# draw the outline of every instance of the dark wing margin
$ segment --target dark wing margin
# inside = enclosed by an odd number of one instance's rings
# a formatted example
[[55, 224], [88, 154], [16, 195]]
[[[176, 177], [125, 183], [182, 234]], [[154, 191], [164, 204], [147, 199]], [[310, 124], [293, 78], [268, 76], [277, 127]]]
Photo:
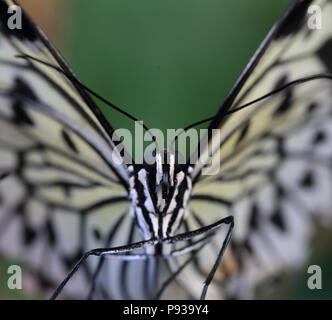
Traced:
[[[69, 86], [71, 91], [75, 91], [78, 96], [73, 98], [79, 99], [79, 106], [75, 106], [77, 112], [81, 113], [81, 115], [99, 135], [112, 150], [119, 141], [113, 141], [114, 130], [90, 96], [79, 84], [79, 80], [56, 48], [52, 44], [43, 32], [30, 18], [22, 8], [22, 29], [9, 29], [7, 22], [10, 16], [8, 9], [10, 5], [18, 5], [16, 1], [8, 0], [0, 0], [0, 17], [3, 22], [1, 26], [3, 34], [9, 39], [16, 48], [16, 55], [22, 55], [26, 54], [51, 64], [63, 70], [68, 77], [59, 74], [57, 78], [61, 78], [61, 85]], [[117, 176], [120, 182], [127, 188], [128, 186], [126, 169], [125, 165], [117, 166], [112, 165], [112, 169]], [[26, 64], [37, 70], [46, 70], [37, 61], [27, 61]], [[21, 58], [17, 58], [12, 55], [10, 63], [20, 63]], [[56, 72], [47, 69], [44, 73], [49, 77]], [[70, 81], [75, 78], [78, 81]]]
[[[80, 81], [60, 53], [55, 47], [49, 40], [45, 34], [31, 19], [22, 8], [23, 15], [22, 20], [22, 24], [23, 28], [21, 30], [17, 29], [12, 30], [8, 28], [8, 26], [4, 25], [4, 30], [7, 30], [7, 36], [14, 36], [20, 38], [23, 42], [25, 38], [26, 39], [33, 42], [37, 40], [41, 41], [44, 45], [49, 51], [64, 72], [64, 73], [77, 80], [77, 82], [71, 82], [82, 98], [88, 106], [89, 106], [103, 126], [105, 130], [111, 138], [114, 130], [110, 124], [105, 118], [98, 107], [88, 94], [78, 85]], [[5, 21], [8, 19], [8, 7], [11, 3], [15, 5], [20, 5], [14, 0], [2, 0], [0, 3], [0, 20]]]
[[214, 119], [209, 126], [209, 129], [220, 128], [223, 120], [226, 114], [232, 106], [245, 83], [248, 79], [266, 51], [272, 41], [289, 35], [296, 32], [301, 27], [309, 6], [312, 2], [312, 0], [302, 0], [304, 1], [293, 0], [287, 9], [278, 21], [273, 26], [241, 74], [221, 105]]

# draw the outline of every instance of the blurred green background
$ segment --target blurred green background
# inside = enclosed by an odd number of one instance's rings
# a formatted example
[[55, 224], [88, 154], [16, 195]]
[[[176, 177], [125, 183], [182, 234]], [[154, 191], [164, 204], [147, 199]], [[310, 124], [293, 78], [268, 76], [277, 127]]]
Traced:
[[[268, 31], [289, 4], [290, 0], [267, 1], [261, 0], [103, 0], [94, 1], [87, 0], [42, 0], [52, 6], [57, 1], [57, 8], [48, 11], [45, 19], [45, 9], [38, 14], [44, 15], [44, 22], [55, 21], [49, 27], [50, 37], [61, 51], [83, 83], [103, 96], [144, 122], [147, 126], [164, 130], [168, 128], [182, 128], [192, 123], [215, 114], [222, 101]], [[280, 292], [267, 297], [290, 298], [310, 298], [315, 299], [332, 297], [332, 278], [327, 271], [332, 268], [332, 260], [326, 255], [317, 253], [314, 263], [323, 266], [323, 290], [310, 291], [306, 286], [307, 272], [302, 271], [282, 288]], [[116, 112], [99, 104], [114, 128], [133, 128], [132, 122]], [[29, 3], [37, 0], [20, 0], [23, 5]], [[2, 289], [0, 297], [7, 297]], [[5, 268], [0, 266], [2, 276]]]
[[[123, 108], [145, 122], [148, 126], [162, 129], [171, 128], [181, 128], [196, 121], [214, 115], [225, 96], [271, 26], [287, 6], [290, 1], [234, 0], [163, 0], [99, 0], [93, 6], [89, 0], [73, 0], [68, 2], [72, 15], [67, 17], [70, 26], [63, 51], [68, 58], [72, 66], [84, 83], [96, 90], [116, 105]], [[114, 111], [104, 110], [114, 127], [130, 127], [132, 123]]]

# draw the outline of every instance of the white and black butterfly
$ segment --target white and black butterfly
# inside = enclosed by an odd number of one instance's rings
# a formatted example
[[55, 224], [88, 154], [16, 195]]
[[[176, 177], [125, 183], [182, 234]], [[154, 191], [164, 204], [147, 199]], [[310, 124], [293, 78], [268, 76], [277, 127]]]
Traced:
[[[308, 256], [314, 216], [324, 225], [331, 221], [332, 193], [332, 81], [332, 0], [293, 1], [258, 49], [209, 125], [209, 129], [219, 129], [220, 137], [217, 141], [209, 134], [209, 144], [202, 148], [196, 164], [178, 165], [174, 151], [156, 149], [154, 164], [117, 165], [112, 156], [117, 143], [113, 137], [113, 130], [89, 95], [91, 91], [82, 85], [57, 51], [33, 22], [24, 14], [21, 29], [8, 29], [8, 7], [15, 3], [10, 0], [0, 0], [0, 7], [0, 241], [0, 253], [5, 256], [23, 258], [43, 285], [54, 288], [61, 283], [53, 298], [63, 289], [64, 296], [122, 299], [165, 298], [200, 298], [204, 281], [203, 297], [217, 299], [225, 297], [251, 297], [258, 284], [283, 270], [303, 264]], [[323, 29], [310, 29], [308, 25], [308, 7], [317, 4], [322, 11]], [[210, 167], [209, 148], [220, 166], [216, 175], [202, 175], [202, 170], [213, 172], [216, 168]], [[219, 267], [222, 256], [232, 233], [232, 238]], [[173, 159], [167, 163], [162, 163], [161, 158]]]

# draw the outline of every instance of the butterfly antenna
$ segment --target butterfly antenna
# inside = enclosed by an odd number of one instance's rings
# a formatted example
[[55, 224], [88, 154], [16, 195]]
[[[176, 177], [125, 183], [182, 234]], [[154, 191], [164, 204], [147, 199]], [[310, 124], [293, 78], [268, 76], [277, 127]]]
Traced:
[[[236, 112], [246, 108], [269, 97], [278, 93], [292, 86], [319, 79], [325, 79], [332, 80], [332, 75], [330, 74], [316, 74], [316, 75], [300, 78], [290, 82], [264, 95], [260, 97], [245, 104], [228, 111], [225, 115], [229, 115]], [[184, 128], [180, 133], [176, 135], [172, 142], [172, 146], [175, 143], [179, 136], [187, 131], [192, 128], [201, 124], [214, 120], [217, 117], [210, 117], [194, 123]]]
[[180, 136], [187, 131], [192, 128], [201, 124], [211, 121], [215, 119], [215, 117], [210, 117], [205, 119], [194, 123], [188, 126], [181, 130], [181, 132], [176, 135], [170, 144], [169, 149], [174, 151], [175, 149], [174, 145], [178, 138]]
[[110, 107], [124, 115], [130, 119], [134, 121], [139, 123], [151, 136], [153, 141], [157, 144], [155, 136], [151, 133], [149, 128], [141, 121], [122, 109], [116, 106], [91, 89], [86, 86], [80, 81], [76, 78], [67, 73], [59, 67], [47, 62], [26, 54], [22, 55], [16, 55], [17, 58], [22, 58], [28, 60], [32, 60], [47, 66], [55, 70], [64, 75], [71, 81], [75, 83], [85, 90], [86, 91]]
[[292, 86], [293, 86], [311, 81], [321, 79], [325, 79], [332, 80], [332, 74], [317, 74], [311, 76], [300, 78], [292, 81], [260, 97], [245, 104], [228, 111], [226, 115], [234, 113], [240, 110], [252, 105], [265, 99], [282, 91]]

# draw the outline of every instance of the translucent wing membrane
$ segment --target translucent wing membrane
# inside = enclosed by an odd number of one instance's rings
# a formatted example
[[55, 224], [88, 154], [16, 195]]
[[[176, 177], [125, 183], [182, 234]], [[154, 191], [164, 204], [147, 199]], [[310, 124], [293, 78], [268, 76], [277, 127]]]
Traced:
[[[127, 167], [115, 164], [112, 152], [114, 144], [111, 138], [113, 131], [87, 94], [61, 74], [46, 66], [31, 60], [17, 58], [17, 55], [27, 54], [62, 68], [68, 74], [74, 76], [61, 57], [37, 27], [24, 14], [22, 22], [22, 29], [9, 29], [7, 24], [9, 16], [8, 7], [14, 2], [1, 0], [0, 5], [0, 67], [1, 71], [0, 86], [0, 173], [8, 175], [0, 181], [0, 254], [26, 261], [46, 284], [51, 284], [52, 288], [61, 281], [80, 256], [89, 249], [115, 244], [116, 237], [109, 234], [111, 227], [121, 218], [122, 224], [131, 224], [128, 211], [129, 203], [127, 192]], [[95, 263], [91, 258], [91, 264], [75, 277], [68, 289], [67, 295], [86, 294]], [[121, 241], [128, 241], [123, 235]]]
[[[308, 257], [310, 250], [308, 245], [312, 235], [313, 218], [317, 216], [323, 225], [327, 225], [331, 217], [332, 178], [331, 174], [332, 156], [332, 84], [330, 80], [316, 80], [295, 86], [251, 106], [225, 116], [230, 110], [253, 100], [291, 81], [316, 74], [332, 74], [332, 1], [323, 0], [319, 1], [294, 1], [285, 14], [275, 25], [224, 102], [210, 128], [220, 128], [221, 139], [210, 139], [209, 149], [213, 151], [213, 165], [207, 161], [207, 148], [201, 154], [201, 162], [196, 165], [193, 172], [194, 186], [186, 220], [187, 225], [208, 224], [221, 216], [234, 215], [235, 226], [231, 244], [209, 297], [213, 298], [228, 297], [252, 297], [255, 287], [270, 276], [290, 267], [299, 267]], [[216, 237], [207, 250], [196, 258], [197, 263], [189, 266], [183, 274], [183, 282], [196, 298], [200, 293], [192, 280], [203, 281], [216, 256], [215, 246], [223, 240]], [[318, 5], [322, 13], [322, 29], [310, 29], [308, 8], [312, 5]]]

